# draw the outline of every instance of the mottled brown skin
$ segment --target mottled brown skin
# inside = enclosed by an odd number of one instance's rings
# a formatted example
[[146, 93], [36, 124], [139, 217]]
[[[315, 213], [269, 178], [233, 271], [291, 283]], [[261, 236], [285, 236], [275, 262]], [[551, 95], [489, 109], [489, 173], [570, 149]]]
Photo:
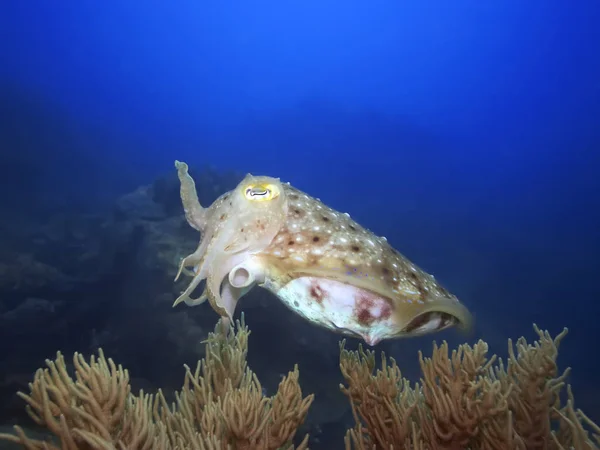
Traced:
[[335, 211], [318, 200], [288, 185], [284, 185], [288, 200], [288, 213], [285, 226], [276, 236], [272, 244], [265, 249], [263, 253], [274, 261], [275, 265], [292, 266], [294, 272], [330, 271], [335, 275], [343, 276], [351, 272], [352, 277], [366, 285], [378, 285], [377, 292], [388, 295], [402, 295], [418, 301], [425, 301], [430, 296], [451, 297], [451, 294], [428, 274], [411, 262], [390, 245], [385, 238], [376, 236], [370, 231], [351, 219], [349, 215]]

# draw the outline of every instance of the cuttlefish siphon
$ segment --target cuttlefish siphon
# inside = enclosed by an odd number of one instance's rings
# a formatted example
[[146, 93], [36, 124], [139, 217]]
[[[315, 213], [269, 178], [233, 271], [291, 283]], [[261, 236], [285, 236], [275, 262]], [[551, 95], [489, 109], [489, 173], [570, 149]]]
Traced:
[[[187, 164], [176, 161], [181, 197], [187, 222], [202, 235], [196, 251], [181, 260], [176, 280], [183, 274], [193, 277], [187, 289], [176, 299], [173, 306], [183, 302], [192, 307], [208, 300], [213, 309], [229, 324], [240, 298], [256, 285], [266, 289], [279, 298], [286, 306], [312, 323], [344, 335], [362, 338], [368, 345], [374, 345], [385, 339], [426, 334], [453, 326], [469, 328], [472, 318], [467, 308], [434, 279], [390, 246], [385, 238], [377, 236], [351, 219], [348, 214], [337, 212], [316, 199], [276, 178], [247, 175], [235, 189], [222, 195], [208, 208], [203, 208], [199, 202], [194, 181], [188, 172]], [[204, 289], [200, 297], [192, 298], [193, 293], [204, 280]]]

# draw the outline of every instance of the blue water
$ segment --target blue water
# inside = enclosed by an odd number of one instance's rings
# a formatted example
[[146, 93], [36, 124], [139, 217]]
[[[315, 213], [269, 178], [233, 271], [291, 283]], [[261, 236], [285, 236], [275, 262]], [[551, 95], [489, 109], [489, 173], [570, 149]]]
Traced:
[[532, 338], [532, 322], [556, 334], [566, 325], [571, 331], [561, 350], [561, 365], [572, 365], [578, 405], [600, 420], [595, 349], [600, 339], [600, 287], [597, 256], [600, 252], [600, 18], [600, 6], [592, 2], [536, 1], [382, 1], [328, 0], [235, 2], [227, 0], [165, 2], [132, 0], [125, 2], [4, 2], [0, 7], [0, 123], [1, 201], [16, 208], [28, 204], [42, 211], [50, 200], [79, 211], [109, 208], [116, 198], [172, 170], [175, 159], [224, 171], [270, 175], [282, 178], [369, 227], [439, 279], [466, 304], [476, 317], [478, 335], [496, 343], [525, 334]]

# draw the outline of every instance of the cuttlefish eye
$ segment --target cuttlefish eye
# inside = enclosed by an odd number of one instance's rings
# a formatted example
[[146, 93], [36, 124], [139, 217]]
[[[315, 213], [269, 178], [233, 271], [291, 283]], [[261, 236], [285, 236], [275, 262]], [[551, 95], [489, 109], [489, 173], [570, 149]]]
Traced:
[[270, 185], [264, 185], [252, 185], [248, 186], [245, 190], [245, 195], [248, 200], [257, 201], [267, 201], [271, 200], [275, 198], [279, 195], [278, 189], [274, 186]]

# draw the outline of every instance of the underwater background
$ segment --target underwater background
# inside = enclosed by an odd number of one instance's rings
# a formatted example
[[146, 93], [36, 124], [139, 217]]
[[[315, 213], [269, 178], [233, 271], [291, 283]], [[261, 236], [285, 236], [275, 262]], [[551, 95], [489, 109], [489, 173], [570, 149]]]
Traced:
[[[89, 356], [99, 348], [130, 371], [133, 390], [173, 392], [181, 387], [185, 363], [192, 367], [204, 353], [203, 341], [219, 319], [209, 305], [170, 308], [182, 287], [173, 281], [180, 259], [195, 249], [199, 236], [184, 221], [174, 160], [189, 163], [203, 206], [234, 186], [248, 173], [278, 177], [369, 228], [442, 283], [468, 307], [476, 321], [468, 335], [453, 329], [425, 336], [383, 342], [374, 348], [395, 358], [407, 379], [419, 381], [418, 350], [430, 354], [433, 341], [447, 340], [451, 346], [483, 339], [503, 359], [507, 353], [507, 338], [536, 338], [533, 322], [555, 336], [566, 326], [570, 330], [560, 348], [559, 367], [573, 367], [570, 379], [578, 408], [600, 422], [597, 347], [600, 340], [600, 270], [600, 31], [600, 6], [594, 2], [528, 1], [358, 1], [183, 1], [175, 2], [7, 1], [0, 5], [0, 418], [0, 432], [15, 424], [34, 428], [16, 391], [26, 391], [35, 371], [60, 350], [69, 359], [75, 350]], [[292, 313], [272, 295], [257, 287], [238, 305], [250, 330], [248, 363], [270, 395], [286, 373], [298, 363], [302, 392], [316, 395], [302, 430], [311, 434], [310, 449], [343, 448], [343, 435], [354, 424], [349, 404], [340, 391], [338, 335], [316, 327]], [[349, 339], [346, 347], [357, 348], [359, 340]]]

